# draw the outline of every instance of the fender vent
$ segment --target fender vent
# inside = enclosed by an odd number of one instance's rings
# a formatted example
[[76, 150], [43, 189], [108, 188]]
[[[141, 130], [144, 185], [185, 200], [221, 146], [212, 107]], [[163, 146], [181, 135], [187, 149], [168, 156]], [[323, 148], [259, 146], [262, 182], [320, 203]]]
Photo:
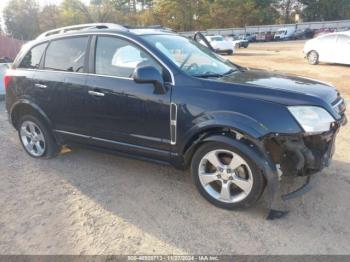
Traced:
[[177, 128], [177, 105], [175, 103], [171, 103], [170, 108], [170, 128], [171, 144], [174, 145], [176, 144]]

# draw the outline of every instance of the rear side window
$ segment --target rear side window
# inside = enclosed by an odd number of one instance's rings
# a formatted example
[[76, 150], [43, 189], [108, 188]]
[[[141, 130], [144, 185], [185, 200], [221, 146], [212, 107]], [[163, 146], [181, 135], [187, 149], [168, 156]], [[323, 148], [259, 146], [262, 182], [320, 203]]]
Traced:
[[34, 47], [26, 54], [19, 66], [19, 68], [37, 69], [39, 68], [41, 59], [43, 55], [45, 49], [47, 45], [47, 43], [43, 43], [45, 44], [41, 44]]
[[88, 37], [76, 37], [74, 38], [69, 38], [52, 41], [49, 45], [46, 52], [45, 63], [44, 67], [45, 69], [61, 71], [74, 72], [84, 72], [84, 63], [88, 42]]

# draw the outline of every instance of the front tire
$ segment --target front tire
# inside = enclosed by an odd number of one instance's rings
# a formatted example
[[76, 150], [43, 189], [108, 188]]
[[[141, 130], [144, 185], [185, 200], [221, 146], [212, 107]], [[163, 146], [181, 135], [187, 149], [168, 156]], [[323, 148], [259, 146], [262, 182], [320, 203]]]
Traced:
[[309, 64], [314, 65], [320, 64], [319, 63], [319, 55], [316, 51], [312, 51], [310, 52], [309, 52], [307, 56]]
[[60, 151], [60, 147], [55, 140], [51, 132], [43, 122], [36, 117], [29, 115], [25, 115], [20, 118], [18, 128], [18, 134], [22, 145], [25, 150], [31, 157], [36, 158], [42, 158], [47, 159], [55, 157]]
[[204, 198], [216, 206], [222, 208], [227, 209], [246, 208], [253, 205], [260, 197], [263, 191], [265, 185], [263, 175], [255, 163], [250, 158], [242, 153], [239, 149], [220, 142], [209, 142], [202, 145], [195, 153], [192, 160], [191, 169], [195, 184], [197, 188]]

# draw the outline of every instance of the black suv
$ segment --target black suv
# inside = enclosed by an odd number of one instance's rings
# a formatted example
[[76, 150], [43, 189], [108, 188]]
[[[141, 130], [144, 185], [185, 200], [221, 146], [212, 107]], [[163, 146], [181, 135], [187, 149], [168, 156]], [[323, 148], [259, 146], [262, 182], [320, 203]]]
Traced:
[[[45, 33], [24, 46], [5, 77], [6, 95], [6, 106], [10, 121], [18, 132], [21, 143], [28, 154], [36, 158], [51, 158], [58, 154], [62, 145], [79, 145], [169, 164], [182, 169], [191, 168], [195, 183], [201, 194], [214, 205], [229, 209], [250, 206], [258, 200], [266, 187], [269, 206], [273, 212], [274, 199], [279, 195], [279, 181], [288, 176], [304, 176], [305, 180], [328, 165], [333, 153], [334, 141], [340, 126], [346, 122], [344, 101], [335, 88], [325, 83], [303, 78], [244, 68], [224, 59], [197, 42], [166, 30], [158, 29], [130, 29], [114, 24], [91, 24], [58, 29]], [[286, 200], [301, 191], [282, 196]]]

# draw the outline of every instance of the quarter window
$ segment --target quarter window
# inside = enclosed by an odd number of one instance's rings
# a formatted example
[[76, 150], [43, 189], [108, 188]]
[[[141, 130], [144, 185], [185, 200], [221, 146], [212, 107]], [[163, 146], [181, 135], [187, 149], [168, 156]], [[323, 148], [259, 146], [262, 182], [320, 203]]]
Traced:
[[88, 41], [88, 37], [77, 37], [73, 38], [70, 38], [55, 40], [50, 43], [46, 53], [44, 69], [63, 71], [72, 72], [84, 72], [84, 64], [85, 56], [87, 48]]
[[[115, 37], [101, 36], [103, 37], [98, 37], [97, 42], [95, 60], [95, 70], [96, 74], [128, 78], [131, 78], [135, 68], [138, 66], [153, 66], [165, 75], [162, 67], [148, 54], [135, 45], [125, 40], [120, 39]], [[166, 82], [169, 77], [165, 76]]]
[[26, 54], [21, 63], [19, 67], [20, 68], [38, 69], [39, 68], [41, 59], [45, 49], [47, 45], [47, 43], [43, 43], [45, 44], [41, 44], [34, 47]]

